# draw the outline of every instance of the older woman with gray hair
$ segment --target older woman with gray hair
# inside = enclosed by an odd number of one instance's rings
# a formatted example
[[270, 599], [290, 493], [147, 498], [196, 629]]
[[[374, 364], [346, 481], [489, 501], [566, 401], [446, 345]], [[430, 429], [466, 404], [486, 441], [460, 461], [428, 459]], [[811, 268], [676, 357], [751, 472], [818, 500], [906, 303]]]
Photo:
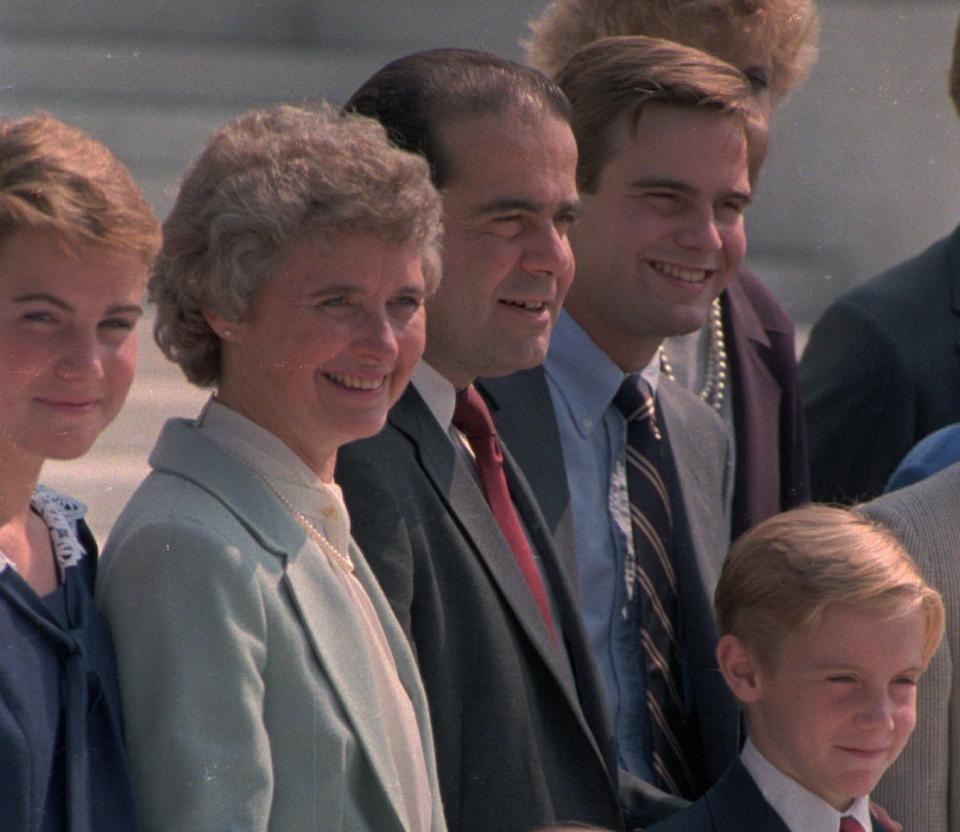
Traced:
[[97, 599], [113, 626], [136, 800], [146, 830], [362, 830], [421, 832], [444, 830], [425, 698], [408, 643], [350, 534], [349, 520], [332, 474], [339, 445], [377, 432], [408, 380], [424, 344], [424, 301], [438, 281], [439, 202], [422, 159], [393, 148], [374, 121], [330, 110], [284, 107], [245, 115], [217, 131], [186, 176], [164, 230], [164, 245], [148, 289], [157, 306], [156, 341], [192, 382], [216, 391], [197, 419], [167, 421], [149, 460], [153, 470], [119, 517], [104, 552]]

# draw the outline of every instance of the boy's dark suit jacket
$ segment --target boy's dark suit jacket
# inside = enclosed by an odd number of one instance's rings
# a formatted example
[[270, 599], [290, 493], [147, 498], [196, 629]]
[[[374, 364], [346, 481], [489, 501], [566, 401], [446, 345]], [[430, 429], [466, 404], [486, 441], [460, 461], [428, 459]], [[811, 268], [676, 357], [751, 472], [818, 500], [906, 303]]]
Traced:
[[[712, 606], [713, 593], [727, 546], [723, 516], [727, 431], [716, 415], [682, 387], [661, 376], [657, 399], [673, 453], [679, 493], [672, 493], [672, 504], [683, 508], [674, 514], [685, 522], [678, 529], [679, 544], [674, 554], [679, 586], [681, 640], [683, 652], [684, 687], [689, 692], [686, 719], [697, 744], [688, 757], [699, 777], [700, 794], [716, 781], [739, 750], [738, 708], [716, 667], [714, 654], [717, 638]], [[577, 575], [577, 549], [560, 436], [544, 371], [539, 367], [496, 379], [484, 379], [481, 383], [499, 432], [521, 466], [542, 509], [548, 527], [571, 575]]]
[[615, 829], [622, 828], [614, 746], [599, 680], [579, 616], [571, 574], [557, 556], [528, 486], [508, 455], [505, 465], [510, 487], [550, 586], [569, 664], [555, 645], [468, 464], [456, 450], [412, 385], [389, 414], [387, 427], [377, 436], [340, 449], [336, 474], [350, 512], [353, 533], [415, 647], [430, 706], [441, 790], [450, 832], [522, 832], [561, 820], [577, 820]]
[[[730, 765], [719, 781], [702, 797], [687, 809], [648, 828], [645, 832], [789, 832], [788, 828], [763, 796], [744, 766], [737, 757]], [[872, 821], [872, 832], [882, 832], [876, 821]]]

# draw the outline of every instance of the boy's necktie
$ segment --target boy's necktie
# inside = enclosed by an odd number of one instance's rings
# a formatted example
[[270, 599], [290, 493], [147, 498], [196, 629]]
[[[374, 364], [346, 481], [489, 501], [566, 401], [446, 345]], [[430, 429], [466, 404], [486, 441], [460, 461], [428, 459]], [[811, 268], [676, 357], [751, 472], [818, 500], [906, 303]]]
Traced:
[[865, 832], [861, 824], [852, 816], [846, 816], [841, 819], [840, 824], [839, 832]]

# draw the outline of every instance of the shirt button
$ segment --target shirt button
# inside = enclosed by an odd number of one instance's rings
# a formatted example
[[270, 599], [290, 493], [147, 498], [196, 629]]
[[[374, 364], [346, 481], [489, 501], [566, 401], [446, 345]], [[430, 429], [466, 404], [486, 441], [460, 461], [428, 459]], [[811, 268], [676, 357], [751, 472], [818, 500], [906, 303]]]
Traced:
[[584, 417], [581, 421], [583, 428], [590, 430], [593, 426], [593, 422], [590, 418]]

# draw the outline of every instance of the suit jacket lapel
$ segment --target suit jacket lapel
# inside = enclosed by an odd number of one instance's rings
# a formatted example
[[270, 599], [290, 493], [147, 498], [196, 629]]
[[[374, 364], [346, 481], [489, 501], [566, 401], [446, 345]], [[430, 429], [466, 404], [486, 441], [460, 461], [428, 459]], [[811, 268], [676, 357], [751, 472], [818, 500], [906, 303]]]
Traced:
[[[492, 514], [473, 473], [434, 418], [416, 390], [411, 386], [390, 413], [389, 420], [394, 427], [408, 437], [417, 449], [419, 462], [449, 512], [455, 519], [479, 559], [484, 562], [494, 583], [499, 589], [524, 632], [558, 680], [579, 714], [580, 708], [560, 656], [513, 555]], [[536, 528], [543, 520], [527, 526], [533, 544], [541, 555], [549, 544]], [[506, 468], [509, 485], [516, 487], [516, 476], [512, 461], [507, 461]], [[526, 522], [521, 499], [517, 507]], [[559, 587], [554, 586], [555, 595], [563, 595]]]
[[785, 823], [765, 799], [738, 757], [729, 766], [720, 779], [705, 797], [716, 832], [739, 832], [745, 829], [762, 829], [766, 832], [790, 832]]
[[[578, 572], [576, 539], [560, 436], [545, 375], [541, 366], [500, 378], [483, 380], [479, 386], [487, 399], [499, 433], [507, 447], [519, 463], [541, 510], [554, 544], [567, 572], [576, 586]], [[497, 400], [501, 398], [512, 403], [508, 409], [501, 410]]]
[[738, 446], [736, 479], [738, 484], [751, 483], [750, 487], [738, 487], [737, 499], [749, 500], [749, 504], [734, 506], [737, 513], [751, 517], [767, 516], [780, 511], [781, 487], [777, 466], [781, 458], [780, 437], [781, 384], [768, 363], [774, 357], [774, 349], [768, 333], [738, 282], [735, 278], [727, 288], [724, 299], [725, 330], [729, 333], [732, 394]]
[[[331, 569], [326, 557], [312, 540], [306, 539], [299, 551], [288, 556], [285, 579], [292, 603], [302, 621], [309, 640], [329, 682], [340, 692], [340, 704], [349, 715], [355, 732], [397, 816], [398, 829], [404, 826], [396, 807], [404, 805], [393, 763], [382, 740], [386, 730], [382, 727], [382, 706], [378, 698], [368, 694], [378, 689], [367, 662], [355, 659], [369, 650], [352, 621], [357, 615], [352, 603], [342, 591], [333, 591]], [[379, 609], [380, 621], [385, 624], [384, 613]], [[404, 665], [401, 660], [398, 664], [398, 674]], [[360, 553], [351, 547], [354, 558]]]
[[[712, 599], [728, 541], [724, 536], [722, 493], [717, 493], [717, 482], [723, 482], [724, 471], [714, 471], [712, 476], [704, 466], [702, 447], [702, 437], [694, 435], [688, 420], [684, 418], [685, 391], [679, 390], [669, 379], [661, 378], [658, 388], [658, 401], [662, 402], [661, 413], [666, 426], [676, 472], [686, 529], [706, 598]], [[689, 406], [704, 407], [701, 403], [692, 400]]]
[[[952, 308], [955, 314], [960, 315], [960, 226], [949, 236], [946, 255], [948, 272], [951, 278], [952, 286]], [[960, 335], [957, 335], [956, 348], [960, 351]]]
[[192, 481], [212, 494], [231, 510], [259, 543], [285, 562], [284, 584], [317, 660], [330, 684], [338, 693], [340, 702], [396, 816], [396, 829], [404, 828], [398, 808], [402, 803], [393, 772], [393, 764], [382, 741], [379, 700], [369, 695], [376, 687], [367, 663], [355, 658], [368, 650], [352, 622], [356, 617], [356, 611], [333, 575], [326, 556], [258, 477], [233, 456], [203, 438], [191, 424], [182, 420], [169, 421], [150, 459], [153, 469], [174, 473]]

